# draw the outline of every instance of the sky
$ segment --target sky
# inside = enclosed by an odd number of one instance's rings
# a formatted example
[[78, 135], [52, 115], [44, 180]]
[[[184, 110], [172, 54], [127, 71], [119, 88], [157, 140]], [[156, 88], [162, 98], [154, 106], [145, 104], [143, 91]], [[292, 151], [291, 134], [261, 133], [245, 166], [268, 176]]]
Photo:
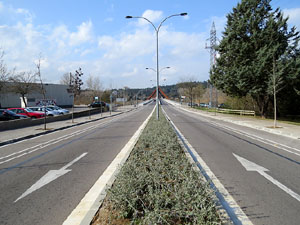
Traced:
[[[156, 71], [144, 69], [149, 68], [156, 69], [156, 38], [154, 28], [146, 21], [142, 19], [125, 19], [127, 15], [147, 17], [157, 27], [163, 19], [171, 15], [185, 12], [189, 15], [169, 18], [163, 23], [159, 33], [159, 53], [160, 85], [171, 85], [184, 80], [193, 79], [197, 81], [204, 81], [209, 79], [210, 58], [209, 50], [204, 47], [209, 44], [211, 24], [215, 23], [218, 41], [222, 39], [222, 32], [226, 24], [226, 16], [239, 1], [235, 0], [212, 0], [208, 1], [192, 0], [78, 0], [53, 0], [49, 1], [33, 0], [0, 0], [0, 47], [5, 53], [3, 60], [9, 69], [15, 68], [16, 72], [31, 71], [36, 71], [37, 58], [41, 57], [41, 75], [45, 83], [58, 83], [65, 73], [73, 73], [80, 67], [84, 74], [82, 78], [84, 82], [90, 76], [99, 77], [103, 88], [122, 88], [126, 86], [130, 88], [140, 88], [151, 87], [156, 84]], [[273, 0], [271, 4], [273, 8], [279, 7], [289, 19], [288, 24], [300, 28], [300, 0]], [[161, 69], [165, 67], [171, 67], [168, 69]]]

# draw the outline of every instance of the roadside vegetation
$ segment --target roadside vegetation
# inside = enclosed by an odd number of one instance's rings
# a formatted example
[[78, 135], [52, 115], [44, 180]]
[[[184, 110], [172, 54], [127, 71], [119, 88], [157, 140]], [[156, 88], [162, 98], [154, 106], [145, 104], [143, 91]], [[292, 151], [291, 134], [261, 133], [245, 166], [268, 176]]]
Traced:
[[101, 208], [96, 216], [93, 224], [199, 224], [220, 224], [221, 220], [214, 201], [213, 200], [213, 193], [209, 186], [192, 167], [178, 141], [175, 133], [167, 120], [161, 112], [161, 118], [157, 121], [154, 114], [149, 122], [127, 161], [121, 169]]

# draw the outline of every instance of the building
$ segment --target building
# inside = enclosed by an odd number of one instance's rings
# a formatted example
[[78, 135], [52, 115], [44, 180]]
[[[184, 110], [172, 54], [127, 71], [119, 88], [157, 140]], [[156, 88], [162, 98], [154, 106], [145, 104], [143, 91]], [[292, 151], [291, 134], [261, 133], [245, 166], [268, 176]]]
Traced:
[[[43, 95], [40, 89], [34, 90], [30, 93], [25, 96], [25, 101], [27, 102], [27, 106], [35, 106], [47, 101], [47, 104], [55, 104], [59, 106], [66, 107], [71, 107], [73, 104], [73, 94], [68, 92], [69, 85], [55, 84], [44, 84], [45, 94], [46, 99], [44, 99]], [[0, 102], [1, 108], [18, 107], [25, 107], [25, 105], [20, 94], [15, 93], [11, 88], [14, 84], [12, 83], [5, 83], [5, 88], [1, 90], [0, 97]]]

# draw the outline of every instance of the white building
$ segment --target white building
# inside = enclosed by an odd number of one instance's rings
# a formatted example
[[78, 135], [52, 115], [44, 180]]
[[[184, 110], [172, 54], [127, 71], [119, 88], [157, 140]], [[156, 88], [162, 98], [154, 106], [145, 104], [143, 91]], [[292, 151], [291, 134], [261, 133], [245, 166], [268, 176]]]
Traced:
[[[44, 84], [45, 92], [47, 93], [45, 94], [46, 100], [50, 103], [48, 104], [54, 103], [59, 106], [66, 107], [71, 107], [73, 103], [73, 94], [68, 92], [69, 85], [55, 84]], [[24, 104], [20, 94], [18, 94], [10, 90], [9, 89], [9, 88], [6, 88], [0, 92], [0, 104], [1, 108], [18, 107], [24, 107]], [[34, 106], [38, 105], [41, 101], [45, 101], [43, 95], [40, 90], [34, 90], [34, 91], [26, 95], [25, 94], [25, 99], [27, 102], [27, 106]], [[10, 83], [6, 83], [7, 87], [14, 84]]]

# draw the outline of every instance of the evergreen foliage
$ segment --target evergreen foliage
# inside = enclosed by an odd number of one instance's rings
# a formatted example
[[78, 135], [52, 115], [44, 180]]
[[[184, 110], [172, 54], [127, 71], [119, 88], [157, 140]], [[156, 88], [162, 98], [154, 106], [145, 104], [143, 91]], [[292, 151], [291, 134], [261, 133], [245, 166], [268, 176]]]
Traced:
[[[256, 101], [262, 116], [266, 116], [268, 106], [272, 99], [272, 94], [270, 86], [274, 85], [274, 73], [277, 80], [281, 82], [276, 84], [276, 86], [281, 85], [281, 89], [288, 85], [293, 86], [299, 83], [299, 73], [296, 66], [299, 61], [297, 57], [299, 34], [293, 26], [289, 31], [287, 23], [288, 18], [284, 18], [282, 13], [279, 8], [273, 11], [270, 4], [271, 0], [242, 0], [232, 12], [227, 15], [227, 23], [223, 37], [217, 49], [220, 55], [215, 66], [211, 72], [211, 80], [216, 87], [229, 95], [242, 97], [248, 94]], [[275, 74], [273, 68], [275, 62], [276, 68]]]
[[[177, 140], [177, 136], [164, 116], [156, 120], [154, 113], [127, 161], [123, 166], [112, 187], [108, 192], [108, 196], [106, 204], [112, 208], [108, 209], [112, 218], [114, 211], [118, 211], [119, 216], [130, 220], [130, 224], [222, 224], [221, 220], [212, 197], [212, 191], [204, 181], [200, 177], [186, 157], [182, 149]], [[117, 224], [110, 221], [110, 224]], [[101, 224], [105, 224], [101, 219]]]

